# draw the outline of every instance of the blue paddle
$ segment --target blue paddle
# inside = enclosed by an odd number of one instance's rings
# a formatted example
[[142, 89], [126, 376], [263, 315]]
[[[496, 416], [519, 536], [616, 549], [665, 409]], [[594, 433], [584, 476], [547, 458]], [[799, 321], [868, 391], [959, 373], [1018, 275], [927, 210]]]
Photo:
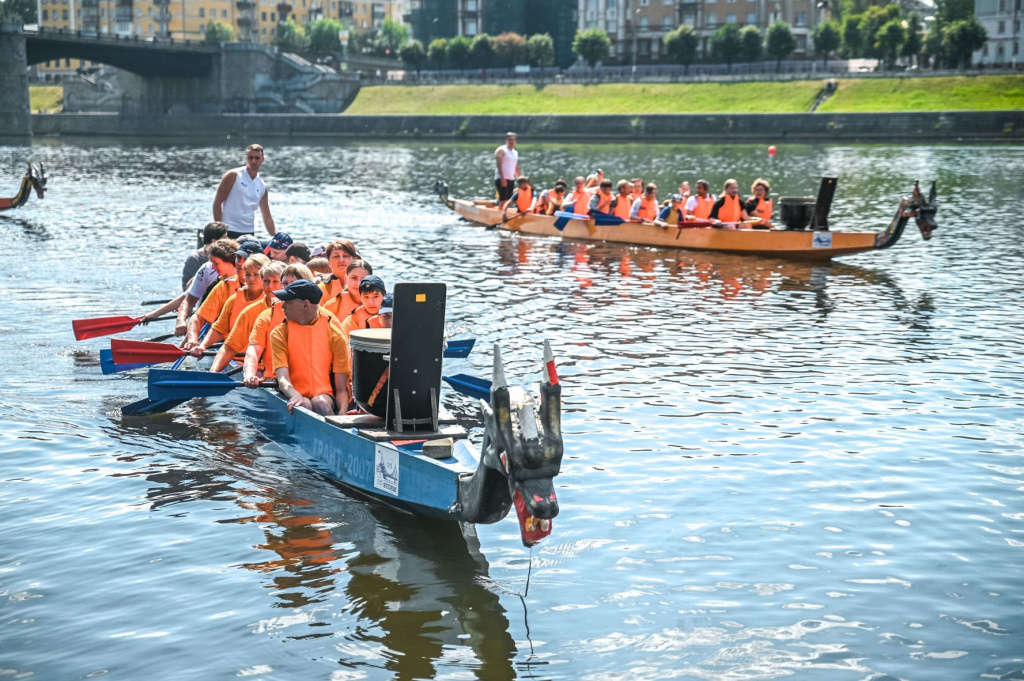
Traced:
[[451, 376], [443, 376], [443, 380], [459, 393], [475, 398], [486, 400], [490, 400], [491, 381], [465, 374], [458, 374]]
[[[125, 405], [121, 409], [122, 415], [129, 415], [129, 416], [163, 412], [168, 411], [188, 401], [187, 399], [167, 400], [153, 400], [145, 398]], [[177, 369], [184, 361], [188, 355], [184, 355], [174, 362], [171, 369]], [[200, 339], [204, 338], [210, 327], [210, 323], [206, 323], [200, 331], [199, 336]]]
[[[202, 371], [190, 371], [151, 369], [148, 376], [149, 399], [154, 401], [167, 400], [186, 400], [198, 397], [214, 397], [224, 395], [236, 388], [244, 387], [243, 383], [234, 380], [228, 374], [214, 373]], [[260, 387], [277, 387], [277, 380], [266, 380], [259, 383]]]
[[476, 342], [475, 338], [448, 340], [447, 347], [444, 351], [443, 358], [464, 358], [468, 357]]

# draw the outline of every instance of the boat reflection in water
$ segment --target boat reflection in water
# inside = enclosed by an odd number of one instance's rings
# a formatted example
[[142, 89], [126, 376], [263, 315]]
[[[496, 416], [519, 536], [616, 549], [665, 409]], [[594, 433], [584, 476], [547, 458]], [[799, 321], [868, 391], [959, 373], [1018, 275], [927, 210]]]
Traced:
[[[175, 418], [128, 419], [112, 424], [115, 437], [135, 445], [155, 441], [154, 456], [161, 440], [204, 441], [206, 452], [158, 466], [151, 458], [141, 470], [154, 486], [145, 494], [151, 512], [176, 504], [229, 499], [247, 512], [217, 524], [258, 525], [265, 539], [253, 547], [266, 553], [265, 559], [247, 560], [236, 566], [261, 574], [277, 602], [263, 608], [267, 614], [255, 627], [255, 633], [274, 636], [286, 629], [291, 640], [323, 638], [331, 651], [343, 651], [338, 663], [345, 668], [385, 668], [396, 678], [434, 678], [440, 662], [454, 659], [477, 670], [479, 679], [516, 679], [516, 644], [509, 632], [509, 620], [497, 594], [489, 588], [488, 565], [475, 537], [465, 537], [457, 524], [413, 516], [369, 500], [353, 498], [325, 478], [290, 464], [290, 459], [275, 447], [247, 441], [257, 436], [224, 419], [236, 418], [223, 404], [194, 402]], [[285, 608], [290, 614], [271, 616], [269, 608]], [[326, 648], [317, 655], [331, 655]]]

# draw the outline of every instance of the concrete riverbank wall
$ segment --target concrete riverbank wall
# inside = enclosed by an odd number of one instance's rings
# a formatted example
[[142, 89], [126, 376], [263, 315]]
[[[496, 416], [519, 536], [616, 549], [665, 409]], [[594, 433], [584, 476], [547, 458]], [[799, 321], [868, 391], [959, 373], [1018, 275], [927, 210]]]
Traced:
[[198, 139], [231, 135], [246, 139], [282, 137], [316, 137], [367, 140], [501, 141], [506, 131], [516, 131], [522, 141], [625, 142], [777, 143], [782, 142], [878, 142], [901, 143], [1024, 141], [1024, 110], [969, 112], [902, 112], [886, 113], [802, 114], [630, 115], [398, 115], [356, 116], [321, 114], [250, 114], [137, 116], [113, 114], [33, 114], [32, 127], [36, 136], [156, 136], [163, 138]]

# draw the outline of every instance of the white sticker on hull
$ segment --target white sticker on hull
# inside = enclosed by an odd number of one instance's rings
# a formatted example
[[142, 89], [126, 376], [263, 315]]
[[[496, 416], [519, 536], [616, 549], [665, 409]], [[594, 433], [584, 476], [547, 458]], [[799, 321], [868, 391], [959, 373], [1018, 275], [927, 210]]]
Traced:
[[823, 231], [815, 231], [812, 236], [812, 248], [832, 248], [833, 241], [831, 232]]
[[464, 209], [467, 213], [475, 215], [479, 215], [481, 213], [480, 209], [474, 206], [466, 206]]
[[374, 477], [374, 487], [395, 496], [399, 496], [399, 454], [397, 450], [377, 443], [375, 450]]

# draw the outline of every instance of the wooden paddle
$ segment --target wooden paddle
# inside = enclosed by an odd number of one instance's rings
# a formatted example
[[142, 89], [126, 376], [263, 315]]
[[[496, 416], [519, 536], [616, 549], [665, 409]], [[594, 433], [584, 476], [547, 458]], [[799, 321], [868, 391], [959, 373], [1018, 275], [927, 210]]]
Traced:
[[[174, 400], [221, 396], [239, 387], [244, 387], [243, 383], [234, 380], [227, 374], [206, 372], [151, 369], [148, 378], [149, 399], [154, 401], [167, 400]], [[261, 381], [258, 387], [277, 387], [277, 381], [274, 379]]]
[[492, 381], [465, 374], [458, 374], [451, 376], [443, 376], [442, 379], [458, 392], [473, 398], [489, 400]]
[[486, 231], [492, 230], [502, 225], [504, 225], [518, 218], [520, 218], [530, 213], [518, 213], [511, 217], [506, 217], [501, 221], [497, 223], [490, 225], [485, 226]]
[[[115, 364], [128, 364], [137, 363], [152, 364], [173, 361], [191, 354], [173, 344], [147, 341], [137, 341], [122, 339], [111, 339], [111, 346], [112, 357]], [[217, 355], [217, 350], [206, 350], [202, 356], [213, 356]]]
[[141, 303], [142, 306], [151, 306], [164, 305], [170, 302], [173, 299], [169, 299], [165, 300], [148, 300]]
[[[98, 318], [73, 320], [72, 324], [76, 340], [82, 340], [129, 331], [142, 322], [142, 319], [128, 316], [116, 316]], [[177, 315], [167, 315], [149, 320], [145, 323], [172, 319], [176, 319]]]

